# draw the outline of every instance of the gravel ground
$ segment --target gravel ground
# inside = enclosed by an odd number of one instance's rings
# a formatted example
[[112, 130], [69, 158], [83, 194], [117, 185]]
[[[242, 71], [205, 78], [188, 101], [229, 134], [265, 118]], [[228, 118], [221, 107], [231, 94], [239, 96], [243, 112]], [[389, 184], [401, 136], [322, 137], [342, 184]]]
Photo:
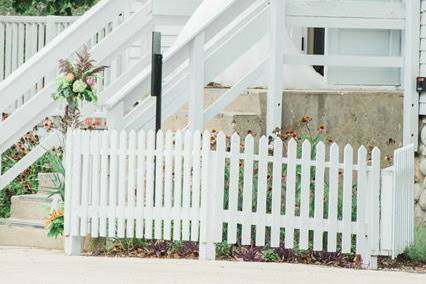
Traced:
[[230, 262], [205, 262], [193, 260], [140, 259], [132, 258], [80, 257], [65, 257], [63, 252], [31, 249], [0, 247], [0, 283], [29, 283], [34, 284], [41, 283], [45, 284], [56, 283], [100, 283], [104, 284], [113, 283], [183, 283], [188, 284], [195, 283], [199, 284], [218, 283], [223, 284], [227, 283], [238, 284], [262, 283], [321, 284], [370, 284], [409, 284], [426, 283], [426, 274], [396, 272], [366, 271], [303, 265]]

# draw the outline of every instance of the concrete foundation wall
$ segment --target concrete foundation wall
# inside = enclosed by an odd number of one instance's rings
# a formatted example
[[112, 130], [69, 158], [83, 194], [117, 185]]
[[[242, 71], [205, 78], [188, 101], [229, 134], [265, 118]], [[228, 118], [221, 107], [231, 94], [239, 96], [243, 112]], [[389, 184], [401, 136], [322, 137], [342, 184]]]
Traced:
[[357, 148], [361, 145], [368, 147], [378, 146], [382, 151], [382, 156], [392, 156], [394, 150], [402, 145], [403, 115], [403, 98], [401, 92], [385, 91], [363, 91], [287, 91], [283, 97], [283, 129], [296, 129], [300, 124], [300, 119], [305, 115], [312, 117], [311, 127], [315, 131], [321, 124], [326, 127], [325, 137], [331, 139], [342, 146], [348, 143]]

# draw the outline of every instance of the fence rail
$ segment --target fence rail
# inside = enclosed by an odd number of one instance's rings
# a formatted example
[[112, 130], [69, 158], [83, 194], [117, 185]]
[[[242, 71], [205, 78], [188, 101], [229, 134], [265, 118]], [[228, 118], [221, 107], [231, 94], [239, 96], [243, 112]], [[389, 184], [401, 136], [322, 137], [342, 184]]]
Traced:
[[[271, 145], [264, 136], [256, 144], [253, 137], [249, 136], [242, 142], [236, 133], [229, 140], [221, 133], [214, 137], [209, 133], [155, 132], [86, 132], [76, 131], [67, 135], [66, 166], [66, 178], [65, 235], [71, 237], [87, 236], [195, 241], [208, 245], [224, 241], [233, 244], [294, 248], [308, 250], [349, 253], [353, 252], [361, 255], [366, 266], [375, 266], [373, 257], [380, 254], [381, 223], [380, 214], [380, 192], [381, 188], [380, 149], [374, 148], [370, 158], [365, 147], [359, 148], [357, 152], [349, 145], [341, 149], [335, 143], [329, 147], [322, 143], [313, 146], [306, 140], [302, 145], [294, 140], [284, 143], [278, 138]], [[406, 194], [411, 185], [407, 164], [400, 165], [400, 154], [407, 158], [414, 153], [412, 147], [397, 151], [394, 181], [396, 185], [395, 194]], [[394, 199], [398, 204], [392, 214], [398, 214], [411, 201], [406, 195], [401, 199]], [[405, 211], [407, 215], [400, 215], [397, 224], [406, 222], [412, 215]], [[408, 240], [401, 245], [405, 248], [411, 241]], [[394, 232], [398, 231], [401, 226], [393, 226]]]

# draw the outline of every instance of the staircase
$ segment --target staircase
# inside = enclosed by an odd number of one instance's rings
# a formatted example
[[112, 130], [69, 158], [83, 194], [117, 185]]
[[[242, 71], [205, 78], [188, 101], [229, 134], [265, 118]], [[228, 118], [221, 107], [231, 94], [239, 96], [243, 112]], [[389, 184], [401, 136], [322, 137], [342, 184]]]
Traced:
[[48, 175], [44, 175], [44, 177], [40, 177], [40, 186], [38, 194], [17, 196], [12, 197], [11, 217], [7, 219], [0, 219], [0, 245], [5, 246], [17, 246], [50, 249], [63, 249], [63, 238], [54, 239], [47, 236], [46, 223], [46, 219], [49, 214], [53, 200], [49, 196], [49, 188], [52, 188], [51, 182]]
[[[388, 67], [403, 67], [402, 57], [367, 57], [329, 56], [303, 55], [291, 48], [294, 44], [286, 33], [286, 24], [297, 27], [354, 28], [361, 25], [384, 30], [390, 26], [403, 31], [405, 12], [401, 3], [375, 4], [367, 11], [360, 1], [343, 1], [255, 0], [223, 0], [205, 1], [190, 20], [189, 17], [200, 4], [200, 0], [179, 0], [179, 5], [173, 0], [103, 0], [78, 19], [8, 77], [0, 85], [1, 103], [0, 112], [11, 111], [10, 116], [0, 124], [0, 154], [4, 152], [26, 133], [47, 116], [57, 113], [61, 108], [50, 96], [54, 92], [58, 60], [69, 57], [84, 45], [89, 46], [94, 59], [100, 64], [110, 66], [97, 86], [99, 98], [98, 106], [88, 105], [83, 107], [83, 115], [88, 116], [98, 111], [106, 115], [108, 128], [122, 130], [153, 129], [155, 115], [155, 99], [150, 96], [151, 67], [150, 40], [152, 31], [171, 26], [178, 30], [183, 29], [176, 41], [165, 53], [163, 71], [163, 121], [169, 129], [186, 128], [193, 130], [207, 128], [228, 129], [229, 133], [235, 130], [232, 122], [254, 120], [258, 132], [269, 133], [276, 127], [281, 125], [283, 79], [284, 75], [283, 63], [290, 65], [318, 65]], [[32, 151], [13, 168], [0, 174], [0, 191], [51, 148], [63, 143], [49, 135]], [[245, 68], [231, 88], [218, 90], [204, 89], [207, 85], [240, 63], [244, 56], [257, 46], [266, 42], [269, 49], [256, 57], [254, 62]], [[251, 104], [253, 98], [242, 96], [249, 87], [253, 87], [259, 80], [267, 82], [268, 89], [266, 98], [255, 97], [256, 104]], [[41, 82], [43, 86], [30, 98], [24, 96]], [[241, 109], [231, 107], [233, 102], [237, 102], [248, 107]], [[10, 224], [5, 226], [13, 227], [17, 224], [9, 219]], [[343, 5], [348, 5], [354, 9], [342, 9]], [[17, 199], [16, 204], [25, 204]], [[23, 220], [29, 215], [22, 214]]]

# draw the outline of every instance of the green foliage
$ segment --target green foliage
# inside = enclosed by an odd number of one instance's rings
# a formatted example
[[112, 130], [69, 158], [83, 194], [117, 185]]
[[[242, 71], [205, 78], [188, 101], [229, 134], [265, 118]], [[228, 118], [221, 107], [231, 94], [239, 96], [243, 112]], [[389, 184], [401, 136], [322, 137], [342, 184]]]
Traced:
[[230, 257], [232, 253], [232, 248], [227, 242], [223, 242], [216, 245], [216, 257], [219, 259], [226, 259]]
[[424, 262], [426, 263], [426, 227], [420, 227], [416, 229], [415, 235], [415, 239], [414, 244], [413, 244], [408, 248], [406, 252], [406, 256], [413, 261]]
[[64, 213], [63, 209], [57, 209], [59, 210], [52, 211], [46, 223], [48, 232], [48, 236], [53, 238], [57, 238], [63, 235], [64, 229]]
[[265, 249], [267, 250], [263, 250], [262, 253], [263, 259], [267, 262], [276, 262], [280, 259], [278, 254], [275, 250], [271, 249]]
[[34, 16], [51, 15], [64, 16], [81, 15], [99, 0], [9, 0], [8, 2], [10, 3], [12, 8], [20, 15], [36, 15]]
[[170, 244], [168, 248], [169, 253], [177, 253], [181, 250], [183, 246], [183, 242], [181, 241], [175, 241], [171, 243]]

